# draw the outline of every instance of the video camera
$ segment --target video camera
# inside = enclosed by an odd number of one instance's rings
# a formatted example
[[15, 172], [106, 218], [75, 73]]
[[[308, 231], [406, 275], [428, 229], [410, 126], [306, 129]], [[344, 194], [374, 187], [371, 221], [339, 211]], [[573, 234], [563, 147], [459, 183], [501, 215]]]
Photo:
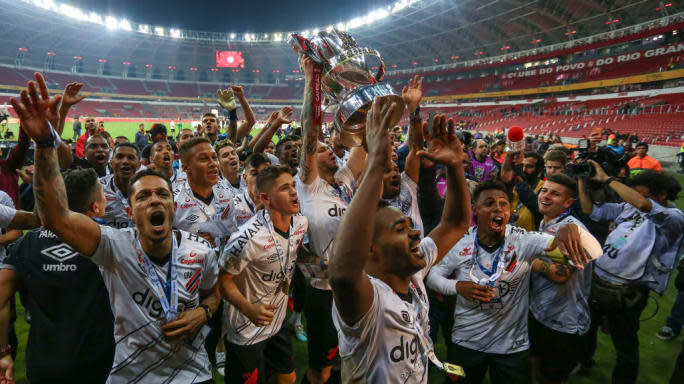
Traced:
[[619, 155], [608, 147], [599, 147], [597, 151], [593, 152], [589, 151], [589, 139], [583, 139], [579, 141], [576, 151], [578, 152], [575, 156], [575, 163], [569, 164], [564, 173], [574, 178], [593, 177], [596, 172], [593, 166], [585, 160], [592, 160], [597, 162], [609, 176], [617, 176], [620, 170], [626, 164], [626, 157]]

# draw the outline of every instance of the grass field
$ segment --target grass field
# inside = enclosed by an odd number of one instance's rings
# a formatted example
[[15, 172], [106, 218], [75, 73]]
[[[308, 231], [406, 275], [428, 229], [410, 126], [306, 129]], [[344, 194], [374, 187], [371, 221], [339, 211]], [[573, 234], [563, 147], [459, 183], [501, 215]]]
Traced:
[[[654, 335], [660, 327], [665, 324], [666, 318], [669, 314], [677, 293], [671, 283], [665, 294], [661, 297], [651, 292], [651, 300], [642, 315], [643, 319], [651, 318], [642, 322], [639, 334], [640, 342], [640, 372], [638, 383], [643, 384], [662, 384], [668, 382], [674, 367], [674, 362], [681, 349], [683, 335], [672, 341], [663, 342]], [[609, 383], [615, 359], [615, 352], [609, 336], [599, 332], [599, 346], [595, 357], [597, 364], [590, 377], [572, 377], [571, 383], [581, 384], [598, 383]], [[19, 302], [17, 310], [18, 320], [15, 326], [20, 345], [16, 363], [16, 375], [17, 383], [27, 383], [25, 375], [25, 347], [29, 329], [29, 325], [24, 320], [24, 310]], [[121, 135], [128, 136], [132, 141], [139, 124], [135, 122], [127, 123], [111, 122], [105, 124], [106, 129], [115, 137]], [[298, 378], [306, 371], [307, 362], [306, 344], [293, 339]], [[443, 341], [438, 339], [436, 347], [439, 356], [445, 356], [446, 352]], [[69, 122], [63, 133], [63, 138], [71, 138], [73, 132]], [[429, 383], [442, 383], [442, 378], [438, 375], [432, 375]], [[684, 210], [684, 197], [680, 197], [676, 203], [679, 208]], [[216, 382], [222, 383], [223, 379], [215, 373]], [[680, 183], [684, 183], [684, 177], [678, 176]], [[16, 125], [10, 128], [16, 133]], [[147, 123], [145, 127], [150, 128], [152, 123]]]

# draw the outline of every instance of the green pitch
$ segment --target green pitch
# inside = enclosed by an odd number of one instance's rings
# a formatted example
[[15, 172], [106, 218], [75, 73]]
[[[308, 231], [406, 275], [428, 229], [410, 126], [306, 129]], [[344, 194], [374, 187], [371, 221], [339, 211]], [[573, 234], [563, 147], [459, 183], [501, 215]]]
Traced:
[[[640, 365], [638, 383], [643, 384], [661, 384], [669, 382], [674, 367], [674, 363], [682, 347], [682, 336], [670, 341], [662, 341], [655, 336], [658, 329], [664, 325], [674, 302], [677, 292], [671, 283], [664, 296], [660, 297], [652, 293], [647, 307], [642, 314], [642, 319], [646, 319], [652, 316], [657, 309], [657, 314], [649, 320], [641, 322], [641, 328], [639, 333], [640, 343]], [[615, 351], [609, 336], [599, 332], [598, 348], [595, 358], [597, 363], [590, 377], [572, 377], [570, 383], [577, 384], [609, 383], [613, 366], [615, 361]], [[17, 320], [15, 327], [19, 341], [19, 347], [15, 367], [15, 375], [17, 383], [28, 383], [25, 374], [25, 347], [28, 336], [29, 326], [25, 320], [24, 309], [18, 300], [17, 307]], [[121, 135], [126, 136], [132, 141], [138, 128], [138, 122], [123, 123], [119, 122], [105, 123], [105, 128], [114, 137]], [[302, 343], [293, 338], [295, 357], [298, 379], [302, 377], [307, 367], [307, 356], [306, 343]], [[436, 344], [437, 355], [441, 357], [446, 356], [446, 350], [441, 335]], [[63, 133], [63, 138], [71, 138], [73, 134], [72, 126], [68, 123]], [[430, 378], [429, 383], [443, 383], [442, 375], [433, 374]], [[684, 197], [680, 197], [676, 205], [684, 211]], [[223, 383], [224, 379], [214, 372], [214, 377], [217, 383]], [[14, 125], [10, 127], [15, 133], [16, 138], [18, 126]], [[680, 183], [684, 182], [684, 176], [678, 176]], [[152, 123], [145, 123], [147, 130], [151, 127]]]

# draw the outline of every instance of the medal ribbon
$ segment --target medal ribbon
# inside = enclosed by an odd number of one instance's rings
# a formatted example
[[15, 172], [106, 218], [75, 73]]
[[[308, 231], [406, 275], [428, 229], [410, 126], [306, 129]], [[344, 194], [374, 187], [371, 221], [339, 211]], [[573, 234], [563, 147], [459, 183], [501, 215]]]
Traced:
[[[265, 208], [262, 212], [262, 216], [264, 223], [269, 230], [270, 231], [271, 239], [273, 242], [277, 253], [280, 266], [283, 273], [283, 279], [289, 281], [287, 277], [287, 272], [290, 266], [290, 250], [291, 248], [290, 241], [293, 236], [292, 235], [288, 236], [287, 242], [287, 246], [288, 250], [286, 256], [279, 241], [277, 241], [273, 224], [267, 211]], [[283, 260], [285, 257], [285, 263], [283, 266]]]
[[157, 271], [142, 248], [139, 239], [137, 242], [137, 248], [138, 254], [142, 260], [146, 279], [153, 289], [153, 291], [159, 300], [167, 322], [171, 321], [177, 317], [178, 313], [178, 296], [177, 277], [178, 273], [177, 268], [177, 244], [175, 235], [172, 231], [172, 246], [171, 253], [165, 286], [163, 287]]
[[480, 279], [474, 277], [471, 268], [470, 275], [472, 281], [485, 286], [494, 287], [494, 285], [504, 270], [505, 260], [501, 256], [506, 243], [504, 238], [501, 245], [497, 250], [494, 255], [491, 269], [489, 270], [479, 263], [478, 258], [479, 249], [478, 240], [478, 232], [476, 226], [474, 233], [474, 244], [472, 258], [473, 264], [478, 266], [480, 269], [487, 277]]

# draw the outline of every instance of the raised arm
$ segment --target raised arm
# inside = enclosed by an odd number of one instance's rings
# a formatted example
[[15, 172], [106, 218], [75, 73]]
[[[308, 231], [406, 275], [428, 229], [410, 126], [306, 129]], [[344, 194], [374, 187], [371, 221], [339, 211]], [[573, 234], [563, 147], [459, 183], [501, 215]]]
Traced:
[[[55, 145], [59, 139], [57, 134], [51, 126], [47, 119], [46, 112], [48, 108], [48, 101], [39, 98], [34, 81], [29, 81], [27, 90], [21, 90], [20, 101], [13, 98], [9, 100], [19, 116], [23, 131], [36, 141], [35, 161], [34, 190], [36, 202], [38, 209], [44, 220], [45, 226], [54, 232], [59, 238], [82, 254], [89, 256], [93, 254], [99, 245], [101, 233], [99, 225], [86, 216], [69, 210], [67, 200], [64, 182], [59, 170]], [[40, 74], [36, 74], [36, 78], [41, 88], [45, 86], [44, 80]]]
[[501, 167], [500, 176], [503, 183], [507, 184], [512, 181], [514, 177], [513, 157], [518, 153], [514, 152], [507, 152], [505, 155], [504, 161]]
[[[234, 131], [228, 132], [231, 140], [235, 143], [241, 142], [242, 138], [248, 135], [252, 128], [256, 124], [256, 120], [253, 112], [247, 100], [242, 87], [233, 85], [231, 87], [241, 106], [245, 117], [245, 121], [237, 127]], [[230, 135], [234, 133], [233, 138]]]
[[437, 226], [429, 235], [436, 243], [438, 250], [438, 256], [434, 263], [438, 263], [441, 259], [463, 236], [469, 228], [471, 217], [471, 205], [470, 194], [463, 167], [463, 158], [464, 154], [461, 142], [454, 133], [454, 123], [452, 119], [447, 120], [444, 114], [433, 117], [433, 136], [429, 138], [429, 152], [419, 150], [418, 155], [425, 157], [434, 162], [443, 164], [447, 170], [447, 181], [446, 198], [441, 220]]
[[253, 148], [253, 152], [263, 152], [279, 128], [285, 123], [289, 124], [292, 120], [289, 118], [292, 114], [293, 110], [291, 107], [284, 107], [277, 112], [273, 112], [270, 117], [269, 120], [260, 133], [258, 139]]
[[63, 131], [68, 113], [70, 109], [73, 105], [77, 104], [87, 97], [84, 95], [79, 95], [79, 92], [83, 85], [82, 83], [74, 83], [67, 84], [62, 96], [62, 101], [61, 105], [59, 109], [59, 122], [56, 128], [57, 132], [61, 135]]
[[366, 163], [367, 153], [363, 146], [359, 146], [351, 149], [346, 165], [350, 170], [355, 180], [358, 180], [362, 173], [364, 169]]
[[578, 189], [580, 204], [582, 212], [586, 215], [591, 215], [593, 211], [593, 202], [589, 193], [587, 189], [587, 181], [583, 178], [578, 178]]
[[609, 181], [608, 186], [616, 192], [622, 200], [638, 209], [639, 211], [647, 213], [651, 211], [652, 207], [651, 201], [634, 189], [620, 182], [616, 179], [611, 179], [604, 171], [599, 164], [592, 160], [587, 161], [593, 166], [596, 171], [593, 179], [600, 182], [605, 183]]
[[416, 152], [423, 150], [424, 141], [423, 130], [423, 123], [419, 116], [413, 116], [418, 108], [421, 100], [423, 92], [422, 88], [423, 82], [423, 78], [416, 75], [413, 79], [410, 79], [409, 84], [402, 89], [402, 98], [406, 104], [410, 120], [407, 140], [409, 147], [409, 152], [405, 162], [405, 172], [407, 176], [417, 184], [419, 180], [420, 170], [420, 159]]
[[300, 168], [298, 175], [304, 184], [310, 184], [315, 180], [318, 175], [318, 171], [315, 159], [318, 147], [318, 135], [321, 128], [319, 121], [314, 127], [314, 108], [321, 106], [314, 106], [314, 90], [313, 75], [315, 70], [317, 70], [313, 61], [307, 57], [303, 56], [300, 59], [300, 66], [305, 75], [305, 79], [304, 94], [301, 117], [303, 151], [300, 155]]
[[[373, 223], [372, 219], [376, 214], [381, 193], [384, 172], [390, 168], [391, 154], [391, 144], [388, 132], [391, 115], [397, 107], [395, 102], [381, 113], [381, 100], [376, 98], [367, 117], [366, 132], [366, 139], [370, 155], [368, 167], [360, 186], [346, 212], [338, 229], [329, 266], [329, 276], [337, 308], [343, 320], [348, 324], [354, 324], [369, 310], [373, 301], [373, 288], [364, 269], [372, 243]], [[363, 217], [369, 219], [359, 220]]]

